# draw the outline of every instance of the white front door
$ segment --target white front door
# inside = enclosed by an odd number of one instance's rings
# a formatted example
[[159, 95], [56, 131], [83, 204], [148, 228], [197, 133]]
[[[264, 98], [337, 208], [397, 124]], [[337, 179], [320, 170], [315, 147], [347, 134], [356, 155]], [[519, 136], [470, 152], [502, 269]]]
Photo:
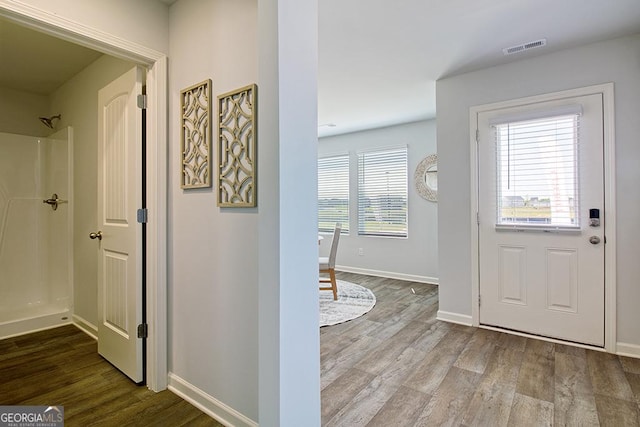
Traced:
[[143, 340], [137, 337], [137, 327], [142, 321], [142, 227], [137, 222], [137, 209], [141, 207], [142, 197], [142, 115], [136, 104], [138, 94], [142, 94], [143, 69], [135, 67], [99, 91], [98, 187], [98, 224], [100, 233], [98, 269], [98, 352], [135, 382], [143, 382]]
[[603, 122], [602, 93], [482, 112], [477, 115], [478, 135], [478, 195], [480, 302], [479, 319], [482, 324], [596, 346], [604, 346], [604, 306], [605, 230], [603, 152]]

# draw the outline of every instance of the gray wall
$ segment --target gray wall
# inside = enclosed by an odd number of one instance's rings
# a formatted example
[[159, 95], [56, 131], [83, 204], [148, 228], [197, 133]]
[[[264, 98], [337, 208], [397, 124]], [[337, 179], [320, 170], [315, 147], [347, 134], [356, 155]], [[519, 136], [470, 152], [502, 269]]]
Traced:
[[[258, 213], [256, 209], [224, 210], [217, 207], [215, 187], [193, 190], [181, 190], [180, 111], [180, 90], [212, 78], [212, 92], [214, 153], [216, 149], [217, 96], [257, 81], [256, 1], [250, 0], [228, 2], [220, 1], [182, 0], [171, 7], [169, 31], [172, 35], [170, 44], [169, 95], [169, 249], [169, 369], [171, 373], [206, 392], [254, 420], [258, 420], [258, 318], [257, 259]], [[218, 157], [214, 154], [212, 173]]]
[[[314, 1], [200, 0], [180, 0], [170, 8], [169, 128], [169, 267], [169, 358], [170, 382], [178, 379], [202, 390], [249, 419], [264, 425], [320, 425], [318, 297], [317, 284], [317, 234], [315, 230], [317, 134], [316, 57], [316, 5]], [[180, 189], [180, 90], [208, 78], [213, 80], [213, 136], [212, 173], [214, 177], [217, 163], [217, 96], [252, 83], [258, 84], [257, 181], [257, 208], [221, 208], [216, 206], [216, 183], [209, 189], [185, 190]]]
[[469, 108], [472, 106], [614, 81], [615, 89], [616, 180], [617, 192], [616, 218], [617, 222], [617, 341], [632, 346], [640, 346], [640, 317], [637, 307], [640, 296], [640, 264], [637, 257], [640, 252], [640, 227], [638, 227], [640, 199], [640, 146], [637, 139], [640, 134], [640, 83], [640, 34], [540, 56], [444, 79], [437, 82], [437, 130], [439, 165], [439, 193], [438, 215], [440, 294], [440, 310], [467, 316], [471, 315], [471, 286], [470, 163]]
[[[15, 134], [35, 136], [46, 136], [50, 134], [51, 130], [44, 126], [38, 119], [38, 117], [48, 115], [49, 107], [49, 97], [44, 95], [38, 95], [18, 90], [8, 88], [0, 87], [0, 131]], [[2, 67], [12, 66], [3, 62]]]
[[[419, 162], [426, 156], [436, 152], [436, 120], [429, 120], [323, 138], [319, 140], [318, 157], [334, 154], [350, 153], [350, 233], [341, 237], [338, 249], [337, 264], [339, 269], [375, 275], [437, 283], [438, 278], [437, 251], [437, 203], [428, 201], [419, 196], [415, 189], [414, 172]], [[408, 225], [408, 238], [394, 238], [357, 235], [357, 152], [364, 149], [395, 147], [404, 145], [408, 147], [409, 200]], [[328, 236], [322, 241], [320, 249], [321, 255], [327, 256], [332, 238]], [[363, 256], [357, 255], [360, 247], [363, 251]]]

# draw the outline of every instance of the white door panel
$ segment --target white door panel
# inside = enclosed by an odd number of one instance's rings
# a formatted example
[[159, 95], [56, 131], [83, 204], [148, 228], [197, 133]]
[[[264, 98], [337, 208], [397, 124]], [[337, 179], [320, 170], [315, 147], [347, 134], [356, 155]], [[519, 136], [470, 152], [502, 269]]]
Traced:
[[[595, 94], [574, 98], [478, 113], [478, 176], [480, 303], [480, 323], [555, 338], [604, 347], [604, 241], [605, 219], [604, 211], [602, 94]], [[566, 105], [580, 106], [577, 149], [570, 155], [577, 168], [564, 173], [562, 167], [542, 169], [546, 172], [531, 176], [541, 182], [551, 182], [556, 194], [540, 197], [526, 179], [518, 182], [520, 196], [503, 196], [504, 179], [511, 179], [512, 171], [506, 172], [496, 146], [495, 125], [503, 117], [523, 117], [539, 115], [541, 111], [562, 110]], [[589, 209], [600, 209], [600, 227], [590, 227]], [[502, 202], [512, 207], [514, 224], [505, 226], [501, 223], [506, 215]], [[577, 203], [576, 207], [559, 207], [557, 200], [566, 200]], [[574, 198], [564, 187], [577, 189]], [[538, 141], [531, 144], [531, 152], [538, 150]], [[566, 222], [561, 226], [553, 226], [555, 219]], [[589, 241], [592, 236], [600, 240], [596, 245]], [[519, 162], [526, 163], [528, 154], [524, 154]], [[516, 168], [515, 163], [510, 162], [507, 168]]]
[[142, 242], [141, 225], [136, 222], [137, 209], [141, 206], [142, 183], [140, 170], [142, 150], [142, 116], [136, 104], [138, 94], [142, 93], [143, 70], [135, 67], [99, 91], [98, 207], [98, 222], [102, 237], [100, 242], [98, 266], [98, 352], [135, 382], [143, 381], [142, 339], [137, 338], [137, 327], [142, 321], [142, 271], [141, 266]]

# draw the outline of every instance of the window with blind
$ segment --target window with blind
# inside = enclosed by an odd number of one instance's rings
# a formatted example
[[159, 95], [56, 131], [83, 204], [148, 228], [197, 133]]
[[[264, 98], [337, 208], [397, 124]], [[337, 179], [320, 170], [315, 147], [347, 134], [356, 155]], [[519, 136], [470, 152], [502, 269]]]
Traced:
[[349, 154], [320, 158], [318, 160], [318, 228], [319, 232], [333, 232], [336, 222], [342, 223], [341, 233], [348, 233], [349, 229]]
[[407, 147], [363, 152], [358, 153], [358, 235], [406, 237], [408, 232], [407, 214], [408, 210], [407, 155]]
[[495, 125], [495, 138], [497, 166], [497, 228], [523, 227], [544, 228], [579, 228], [578, 171], [578, 140], [579, 114], [564, 114], [551, 117], [505, 123]]

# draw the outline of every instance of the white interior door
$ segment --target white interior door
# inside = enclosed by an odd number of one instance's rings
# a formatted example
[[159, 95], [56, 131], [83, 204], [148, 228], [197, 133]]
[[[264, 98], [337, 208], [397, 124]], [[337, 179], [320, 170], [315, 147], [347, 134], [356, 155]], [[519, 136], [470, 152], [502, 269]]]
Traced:
[[143, 340], [137, 337], [137, 327], [142, 321], [142, 227], [137, 222], [137, 209], [141, 207], [142, 195], [142, 115], [136, 104], [138, 94], [142, 94], [143, 69], [135, 67], [99, 91], [99, 107], [98, 190], [98, 221], [101, 237], [99, 243], [98, 278], [98, 352], [135, 382], [143, 382]]
[[[604, 347], [604, 297], [605, 239], [602, 93], [511, 108], [478, 113], [478, 176], [480, 304], [479, 323], [555, 338]], [[599, 224], [590, 218], [599, 215]]]

